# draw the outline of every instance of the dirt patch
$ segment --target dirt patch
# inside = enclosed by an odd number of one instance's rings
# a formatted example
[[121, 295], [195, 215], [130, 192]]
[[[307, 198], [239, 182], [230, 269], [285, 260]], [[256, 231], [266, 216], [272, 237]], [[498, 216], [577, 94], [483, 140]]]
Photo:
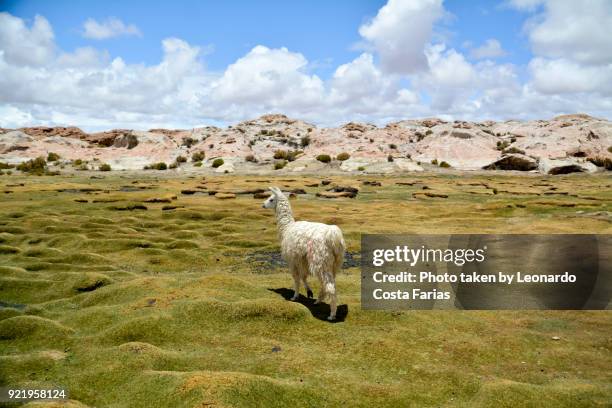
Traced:
[[[246, 260], [249, 265], [251, 265], [253, 272], [260, 273], [265, 273], [276, 272], [277, 269], [287, 268], [287, 263], [282, 259], [280, 251], [269, 251], [264, 250], [260, 251], [255, 251], [246, 256]], [[360, 266], [360, 255], [359, 251], [353, 252], [345, 251], [344, 261], [342, 267], [344, 269]]]

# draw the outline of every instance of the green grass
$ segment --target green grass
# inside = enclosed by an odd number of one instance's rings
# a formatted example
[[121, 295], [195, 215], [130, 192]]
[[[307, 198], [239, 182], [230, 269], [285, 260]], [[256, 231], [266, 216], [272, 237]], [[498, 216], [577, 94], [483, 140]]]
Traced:
[[[358, 268], [345, 269], [338, 278], [339, 301], [348, 307], [347, 320], [333, 325], [314, 317], [303, 304], [288, 301], [270, 289], [291, 288], [291, 276], [265, 257], [279, 249], [273, 215], [249, 194], [222, 201], [206, 194], [180, 195], [181, 190], [207, 184], [211, 190], [226, 191], [266, 187], [303, 188], [309, 193], [292, 200], [295, 218], [338, 224], [343, 229], [350, 252], [359, 251], [360, 233], [404, 232], [409, 233], [611, 233], [612, 197], [609, 176], [418, 175], [407, 177], [366, 177], [383, 183], [382, 187], [361, 186], [362, 178], [330, 177], [334, 183], [361, 187], [357, 199], [319, 199], [313, 195], [324, 187], [304, 187], [320, 179], [303, 176], [282, 177], [228, 176], [174, 179], [144, 174], [112, 175], [90, 180], [87, 175], [44, 177], [19, 175], [1, 176], [0, 183], [18, 185], [0, 197], [0, 343], [0, 385], [25, 386], [65, 385], [72, 399], [88, 406], [249, 407], [387, 407], [408, 406], [485, 407], [550, 406], [573, 407], [608, 406], [612, 403], [611, 345], [612, 320], [608, 311], [533, 311], [511, 312], [441, 311], [361, 312]], [[168, 203], [144, 202], [152, 197], [172, 197], [173, 210], [162, 210]], [[135, 182], [150, 189], [123, 192], [121, 187]], [[441, 199], [422, 195], [425, 191], [449, 196]]]

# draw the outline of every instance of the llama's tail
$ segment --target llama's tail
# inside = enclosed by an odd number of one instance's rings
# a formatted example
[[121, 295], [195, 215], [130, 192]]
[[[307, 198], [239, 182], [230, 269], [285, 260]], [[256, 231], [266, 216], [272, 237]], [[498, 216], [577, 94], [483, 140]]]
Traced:
[[342, 232], [339, 227], [335, 226], [331, 226], [331, 231], [328, 237], [328, 244], [332, 251], [334, 259], [333, 264], [333, 275], [335, 276], [340, 270], [344, 261], [344, 257], [346, 246], [343, 236]]

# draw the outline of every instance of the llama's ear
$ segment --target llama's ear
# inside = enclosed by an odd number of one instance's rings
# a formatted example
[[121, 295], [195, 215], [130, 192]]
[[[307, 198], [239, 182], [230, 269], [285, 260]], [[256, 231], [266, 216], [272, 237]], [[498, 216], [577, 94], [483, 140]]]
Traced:
[[278, 193], [278, 189], [275, 187], [269, 187], [269, 190], [275, 195], [279, 194]]

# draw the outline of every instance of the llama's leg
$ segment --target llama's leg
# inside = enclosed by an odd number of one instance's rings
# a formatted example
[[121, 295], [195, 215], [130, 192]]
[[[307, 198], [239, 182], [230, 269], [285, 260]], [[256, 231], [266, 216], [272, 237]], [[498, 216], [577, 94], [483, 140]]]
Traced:
[[300, 278], [297, 270], [296, 269], [292, 269], [292, 274], [294, 281], [294, 294], [292, 298], [291, 297], [292, 302], [297, 300], [299, 296], [300, 282]]
[[307, 291], [307, 297], [309, 298], [313, 298], [313, 293], [307, 282], [307, 276], [305, 275], [302, 276], [302, 281]]
[[324, 274], [324, 280], [323, 285], [325, 289], [325, 292], [329, 295], [330, 299], [330, 314], [327, 320], [335, 320], [336, 316], [337, 308], [337, 298], [335, 284], [335, 278], [330, 274]]
[[325, 285], [322, 281], [320, 284], [320, 288], [317, 299], [317, 300], [313, 303], [318, 304], [324, 301], [326, 297]]
[[337, 295], [335, 291], [335, 287], [334, 286], [334, 291], [330, 295], [330, 315], [327, 320], [335, 320], [336, 316], [337, 308]]

